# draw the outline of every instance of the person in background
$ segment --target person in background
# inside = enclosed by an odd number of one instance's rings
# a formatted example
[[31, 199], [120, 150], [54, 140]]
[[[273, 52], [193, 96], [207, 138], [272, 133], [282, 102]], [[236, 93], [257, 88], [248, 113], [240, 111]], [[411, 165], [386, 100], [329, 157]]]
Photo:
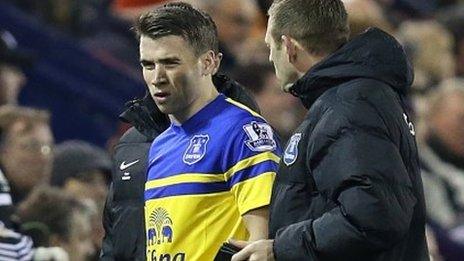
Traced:
[[412, 91], [418, 95], [416, 102], [416, 108], [419, 112], [428, 105], [421, 103], [420, 96], [425, 94], [440, 82], [455, 75], [455, 63], [453, 54], [454, 44], [452, 35], [444, 26], [437, 22], [432, 20], [424, 21], [407, 21], [402, 23], [398, 29], [396, 34], [398, 38], [404, 46], [414, 68], [414, 79]]
[[279, 84], [275, 75], [272, 65], [267, 62], [263, 64], [258, 63], [245, 65], [237, 68], [233, 73], [233, 77], [239, 82], [250, 89], [261, 109], [261, 113], [263, 116], [278, 133], [281, 140], [282, 144], [286, 143], [292, 134], [292, 130], [298, 126], [304, 117], [306, 110], [299, 100], [295, 97], [285, 94], [275, 87]]
[[455, 63], [455, 70], [456, 76], [464, 77], [464, 3], [461, 3], [445, 8], [437, 13], [437, 20], [441, 23], [452, 33], [453, 37], [453, 55]]
[[29, 65], [31, 62], [31, 56], [26, 52], [19, 49], [18, 44], [14, 36], [9, 32], [0, 29], [0, 105], [10, 104], [15, 106], [18, 102], [18, 96], [27, 79], [22, 69], [25, 66]]
[[87, 142], [75, 140], [71, 140], [58, 144], [55, 149], [55, 154], [51, 179], [51, 185], [59, 187], [66, 191], [71, 195], [87, 203], [94, 211], [91, 217], [93, 242], [96, 250], [95, 256], [98, 256], [104, 234], [103, 226], [101, 222], [106, 196], [107, 196], [112, 167], [112, 163], [109, 155], [102, 149]]
[[0, 260], [12, 260], [27, 261], [32, 260], [34, 254], [33, 247], [33, 242], [31, 238], [16, 232], [6, 227], [2, 224], [0, 224]]
[[419, 137], [419, 145], [421, 168], [427, 210], [428, 223], [435, 236], [440, 254], [447, 260], [460, 260], [464, 254], [464, 140], [464, 127], [462, 123], [464, 118], [464, 79], [455, 78], [444, 81], [426, 96], [427, 109], [420, 115], [422, 127]]
[[253, 24], [253, 20], [257, 18], [257, 7], [253, 1], [243, 0], [190, 0], [191, 4], [203, 10], [211, 15], [218, 28], [219, 51], [224, 54], [224, 58], [222, 62], [222, 66], [221, 70], [229, 72], [238, 66], [240, 66], [240, 61], [238, 60], [242, 52], [247, 51], [243, 47], [250, 35], [251, 25]]
[[48, 183], [50, 178], [53, 158], [53, 147], [54, 141], [49, 122], [49, 113], [45, 111], [29, 108], [10, 105], [5, 105], [0, 107], [0, 193], [1, 219], [8, 228], [11, 224], [10, 215], [12, 214], [13, 208], [26, 197], [34, 188], [40, 184]]
[[350, 38], [355, 37], [371, 27], [376, 27], [386, 32], [391, 33], [393, 32], [393, 26], [389, 22], [384, 12], [379, 3], [374, 0], [343, 0], [346, 9], [348, 14], [348, 19], [350, 30]]
[[36, 247], [59, 247], [66, 251], [70, 261], [89, 261], [94, 251], [92, 242], [89, 209], [80, 201], [61, 189], [50, 187], [45, 185], [36, 188], [19, 206], [15, 214], [21, 223], [21, 230], [32, 238]]

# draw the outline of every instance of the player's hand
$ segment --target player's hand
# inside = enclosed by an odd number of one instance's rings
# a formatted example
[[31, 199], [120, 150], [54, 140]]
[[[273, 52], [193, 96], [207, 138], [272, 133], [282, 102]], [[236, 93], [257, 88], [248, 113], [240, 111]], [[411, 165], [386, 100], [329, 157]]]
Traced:
[[228, 242], [242, 249], [241, 251], [237, 253], [232, 257], [232, 261], [243, 261], [247, 260], [252, 261], [275, 261], [273, 250], [273, 240], [260, 240], [253, 242], [242, 241], [232, 240], [232, 239]]

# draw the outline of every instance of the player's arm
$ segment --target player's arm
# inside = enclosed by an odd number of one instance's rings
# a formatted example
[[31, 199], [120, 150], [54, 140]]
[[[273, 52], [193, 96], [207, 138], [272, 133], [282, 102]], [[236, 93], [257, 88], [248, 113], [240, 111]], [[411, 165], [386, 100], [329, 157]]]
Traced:
[[268, 232], [269, 206], [273, 182], [280, 158], [281, 149], [273, 134], [272, 128], [263, 120], [256, 118], [248, 118], [243, 121], [236, 130], [230, 141], [233, 143], [231, 153], [224, 157], [234, 164], [227, 164], [232, 167], [225, 174], [231, 190], [234, 195], [238, 209], [243, 219], [249, 234], [248, 240], [253, 241], [268, 238]]
[[248, 239], [250, 241], [255, 241], [261, 239], [266, 239], [268, 236], [268, 226], [269, 214], [269, 210], [268, 205], [257, 209], [251, 210], [244, 214], [243, 217], [246, 227], [250, 235]]

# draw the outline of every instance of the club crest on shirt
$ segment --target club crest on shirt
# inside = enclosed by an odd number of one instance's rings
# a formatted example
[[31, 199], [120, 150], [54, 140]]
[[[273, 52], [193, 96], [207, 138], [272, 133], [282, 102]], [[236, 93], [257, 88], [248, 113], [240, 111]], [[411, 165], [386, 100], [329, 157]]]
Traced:
[[292, 135], [286, 149], [285, 150], [283, 158], [284, 163], [288, 166], [294, 163], [296, 160], [298, 156], [298, 145], [301, 138], [301, 133], [297, 133], [293, 135]]
[[243, 130], [244, 129], [249, 139], [245, 143], [248, 148], [253, 151], [260, 152], [268, 151], [272, 151], [276, 149], [276, 143], [273, 137], [273, 132], [271, 126], [266, 123], [252, 121], [252, 122], [243, 126]]
[[189, 165], [191, 165], [200, 161], [205, 155], [207, 146], [207, 142], [209, 141], [209, 136], [205, 134], [206, 135], [194, 135], [190, 140], [189, 145], [185, 152], [183, 156], [183, 162]]

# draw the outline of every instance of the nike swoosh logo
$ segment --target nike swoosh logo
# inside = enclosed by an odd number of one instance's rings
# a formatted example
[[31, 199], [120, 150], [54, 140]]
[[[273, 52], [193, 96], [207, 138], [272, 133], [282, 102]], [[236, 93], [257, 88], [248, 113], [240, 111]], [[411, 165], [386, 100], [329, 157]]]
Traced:
[[120, 170], [124, 170], [139, 162], [141, 160], [137, 160], [126, 164], [125, 161], [121, 163], [120, 168]]

